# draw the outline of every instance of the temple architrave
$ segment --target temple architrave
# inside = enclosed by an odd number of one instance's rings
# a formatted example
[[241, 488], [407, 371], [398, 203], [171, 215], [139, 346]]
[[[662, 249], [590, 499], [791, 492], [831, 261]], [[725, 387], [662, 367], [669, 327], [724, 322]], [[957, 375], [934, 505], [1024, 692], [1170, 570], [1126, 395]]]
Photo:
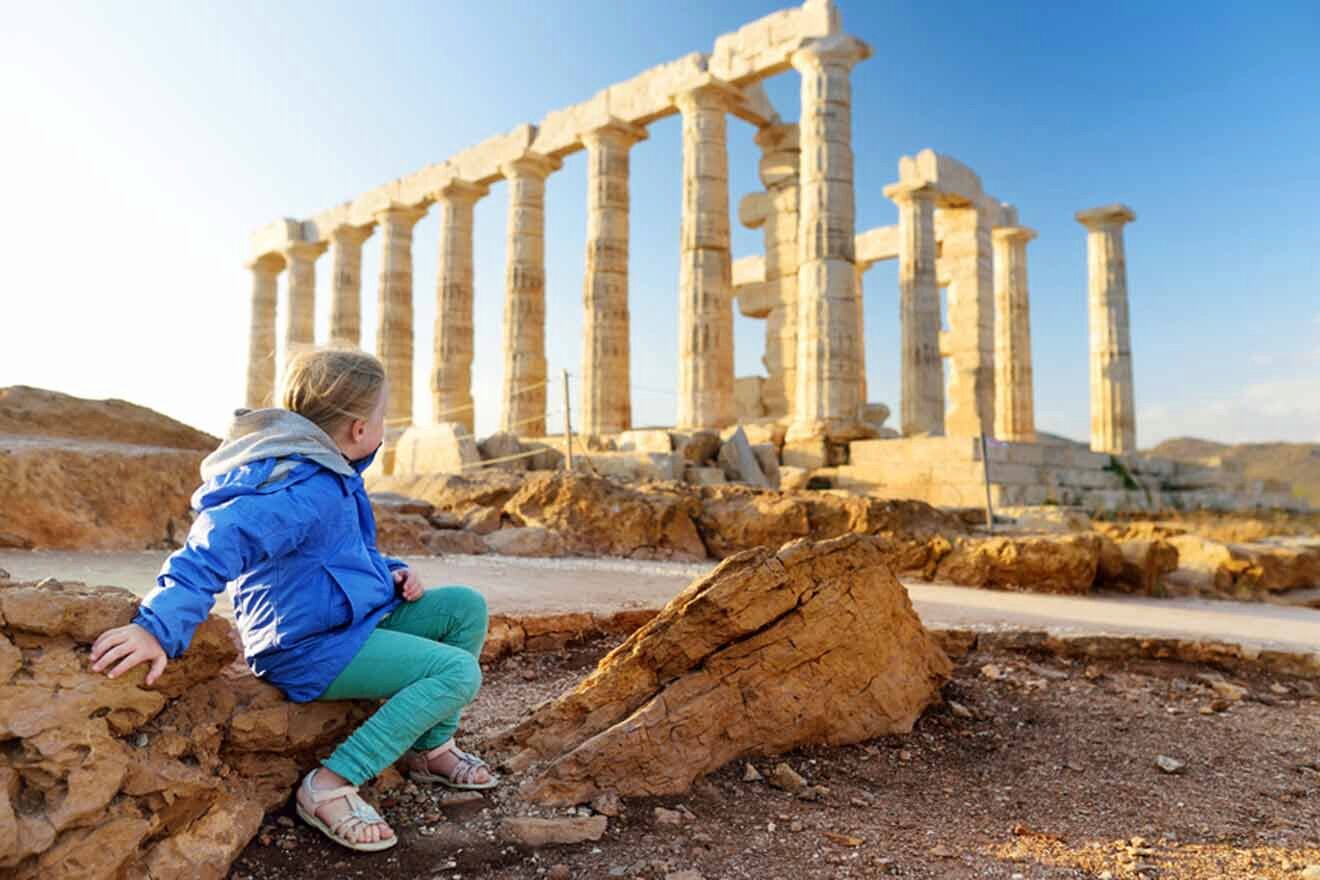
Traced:
[[[679, 319], [675, 430], [723, 429], [736, 423], [769, 425], [784, 464], [826, 469], [833, 485], [883, 495], [966, 505], [991, 481], [1002, 503], [1044, 503], [1113, 487], [1111, 458], [1137, 451], [1123, 228], [1136, 215], [1119, 203], [1078, 212], [1088, 243], [1091, 427], [1090, 450], [1042, 441], [1035, 426], [1027, 246], [1037, 235], [962, 162], [927, 148], [897, 161], [897, 179], [882, 190], [897, 208], [897, 225], [856, 230], [851, 71], [872, 55], [868, 44], [845, 32], [833, 0], [808, 0], [719, 37], [709, 53], [692, 53], [409, 174], [305, 220], [282, 219], [254, 233], [247, 406], [264, 407], [275, 401], [279, 362], [313, 345], [318, 260], [330, 252], [331, 344], [360, 345], [363, 247], [380, 248], [376, 348], [391, 381], [383, 471], [390, 472], [398, 439], [414, 422], [413, 228], [432, 209], [440, 214], [436, 320], [429, 381], [436, 420], [470, 435], [476, 422], [473, 392], [473, 220], [475, 206], [498, 180], [508, 183], [501, 431], [543, 438], [552, 391], [546, 365], [545, 183], [571, 153], [586, 151], [587, 231], [583, 273], [583, 332], [577, 424], [598, 450], [631, 428], [629, 153], [655, 121], [678, 114], [682, 124], [682, 193], [675, 305]], [[897, 260], [901, 390], [895, 429], [883, 426], [887, 407], [867, 401], [862, 305], [867, 271]], [[735, 260], [731, 253], [728, 131], [731, 119], [755, 126], [762, 190], [741, 197], [736, 214], [743, 226], [764, 231], [763, 253]], [[762, 377], [734, 377], [733, 308], [765, 323]], [[761, 81], [782, 74], [799, 77], [798, 122], [785, 120], [770, 103]], [[977, 445], [990, 437], [1004, 463], [992, 481]], [[275, 328], [280, 274], [285, 275], [282, 333]]]

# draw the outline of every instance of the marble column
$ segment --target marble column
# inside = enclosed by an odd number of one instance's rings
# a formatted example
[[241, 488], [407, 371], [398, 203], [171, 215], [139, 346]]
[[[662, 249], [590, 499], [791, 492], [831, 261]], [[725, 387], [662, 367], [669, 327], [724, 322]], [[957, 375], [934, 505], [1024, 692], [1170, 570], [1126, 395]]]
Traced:
[[826, 436], [845, 441], [861, 434], [861, 404], [857, 365], [861, 344], [857, 325], [853, 159], [851, 144], [851, 67], [871, 54], [868, 46], [857, 39], [843, 34], [812, 41], [792, 54], [791, 63], [801, 73], [800, 182], [798, 251], [797, 366], [793, 420], [788, 430], [788, 440]]
[[858, 351], [856, 362], [859, 409], [858, 418], [865, 422], [865, 410], [867, 403], [867, 381], [865, 357], [864, 274], [874, 264], [857, 262], [855, 268], [856, 331], [858, 340]]
[[562, 164], [557, 160], [529, 154], [500, 166], [508, 186], [506, 293], [503, 318], [504, 371], [500, 429], [524, 436], [544, 436], [546, 431], [547, 391], [547, 364], [545, 352], [545, 289], [544, 194], [546, 177]]
[[412, 423], [414, 340], [414, 323], [412, 285], [412, 230], [425, 213], [424, 209], [393, 204], [377, 213], [376, 218], [382, 242], [382, 254], [378, 294], [376, 352], [385, 369], [388, 386], [385, 438], [381, 466], [384, 473], [392, 473], [394, 453], [398, 438]]
[[686, 429], [721, 428], [736, 421], [733, 392], [734, 380], [733, 327], [726, 113], [738, 94], [730, 87], [713, 79], [675, 97], [682, 117], [683, 170], [678, 334], [679, 338], [677, 427]]
[[942, 252], [949, 276], [948, 295], [948, 331], [945, 335], [944, 353], [950, 358], [949, 396], [945, 427], [948, 435], [973, 437], [994, 431], [994, 271], [989, 210], [982, 205], [971, 205], [942, 208], [944, 233]]
[[1134, 211], [1121, 203], [1078, 212], [1076, 219], [1088, 229], [1089, 311], [1091, 413], [1091, 449], [1097, 452], [1122, 454], [1136, 451], [1136, 428], [1123, 226], [1135, 219]]
[[436, 202], [443, 208], [438, 267], [437, 304], [434, 334], [434, 360], [431, 385], [434, 420], [438, 422], [456, 422], [464, 425], [470, 433], [474, 433], [474, 403], [471, 391], [471, 371], [474, 354], [473, 305], [473, 218], [475, 202], [488, 191], [486, 187], [454, 179], [435, 194]]
[[330, 236], [333, 253], [333, 287], [330, 320], [330, 344], [358, 348], [361, 342], [361, 280], [362, 246], [372, 233], [371, 226], [353, 226], [344, 224], [337, 227], [331, 231]]
[[778, 123], [765, 126], [756, 133], [755, 142], [763, 150], [758, 173], [769, 197], [770, 210], [763, 220], [765, 249], [765, 281], [778, 292], [778, 301], [767, 317], [764, 362], [768, 377], [763, 390], [763, 400], [768, 416], [791, 419], [796, 385], [797, 294], [799, 189], [800, 154], [798, 125], [790, 123]]
[[995, 436], [1001, 440], [1026, 443], [1035, 442], [1032, 362], [1026, 246], [1037, 234], [1027, 227], [996, 227], [992, 233], [994, 253], [995, 331]]
[[[315, 261], [328, 248], [325, 242], [301, 242], [287, 246], [284, 255], [288, 266], [285, 317], [284, 344], [282, 355], [281, 378], [283, 376], [293, 358], [300, 353], [312, 350], [315, 346]], [[282, 385], [279, 394], [283, 393]]]
[[245, 406], [250, 409], [270, 408], [275, 404], [277, 341], [276, 323], [278, 275], [286, 263], [279, 255], [269, 254], [254, 260], [248, 264], [253, 280], [251, 304], [249, 355]]
[[629, 190], [629, 149], [647, 136], [644, 128], [619, 120], [615, 120], [581, 135], [587, 153], [588, 173], [586, 265], [584, 283], [584, 332], [581, 384], [582, 432], [588, 435], [615, 433], [631, 428], [629, 311], [628, 298]]
[[939, 288], [936, 269], [937, 249], [934, 215], [938, 193], [933, 187], [896, 184], [885, 189], [885, 195], [895, 201], [899, 210], [899, 294], [901, 398], [901, 430], [904, 436], [943, 435], [945, 412], [943, 363], [940, 347], [941, 318]]

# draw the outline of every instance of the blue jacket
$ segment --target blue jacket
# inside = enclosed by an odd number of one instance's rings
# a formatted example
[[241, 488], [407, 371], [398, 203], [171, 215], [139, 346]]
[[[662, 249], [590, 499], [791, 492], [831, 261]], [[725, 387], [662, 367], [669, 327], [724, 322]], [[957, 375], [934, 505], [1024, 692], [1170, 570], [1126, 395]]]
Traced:
[[201, 464], [203, 483], [191, 499], [197, 515], [184, 546], [167, 559], [157, 579], [157, 587], [143, 600], [135, 621], [153, 634], [171, 659], [181, 654], [212, 607], [216, 593], [228, 587], [247, 662], [254, 674], [277, 686], [294, 702], [315, 700], [344, 669], [379, 622], [399, 604], [391, 572], [406, 564], [380, 554], [375, 547], [375, 519], [361, 477], [375, 455], [350, 463], [321, 429], [301, 416], [283, 409], [238, 410], [225, 442]]

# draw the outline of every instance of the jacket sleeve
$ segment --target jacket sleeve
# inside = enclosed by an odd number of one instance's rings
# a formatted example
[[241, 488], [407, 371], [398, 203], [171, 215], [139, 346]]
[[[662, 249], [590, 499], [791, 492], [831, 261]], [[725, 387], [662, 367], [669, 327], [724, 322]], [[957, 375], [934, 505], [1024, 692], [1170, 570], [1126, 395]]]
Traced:
[[284, 555], [300, 544], [319, 519], [313, 499], [296, 491], [296, 485], [282, 491], [263, 495], [243, 495], [201, 513], [191, 526], [185, 545], [168, 557], [157, 579], [157, 586], [144, 599], [133, 622], [147, 629], [158, 640], [168, 657], [175, 658], [186, 650], [198, 625], [208, 616], [217, 594], [232, 581], [266, 559]]
[[408, 564], [402, 560], [380, 553], [376, 548], [372, 547], [371, 552], [379, 558], [386, 566], [389, 571], [392, 572], [402, 569], [408, 568]]

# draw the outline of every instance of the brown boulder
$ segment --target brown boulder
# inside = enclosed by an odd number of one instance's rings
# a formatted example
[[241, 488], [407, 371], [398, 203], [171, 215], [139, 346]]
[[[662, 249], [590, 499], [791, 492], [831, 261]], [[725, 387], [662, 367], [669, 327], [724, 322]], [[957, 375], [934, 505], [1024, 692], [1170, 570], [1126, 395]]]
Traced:
[[1228, 544], [1189, 534], [1172, 537], [1168, 540], [1178, 551], [1179, 567], [1168, 579], [1176, 586], [1193, 589], [1204, 594], [1246, 598], [1254, 595], [1320, 586], [1320, 541], [1313, 539], [1279, 539], [1268, 541]]
[[812, 534], [806, 506], [796, 499], [785, 497], [775, 492], [760, 491], [742, 486], [721, 485], [703, 487], [700, 491], [701, 505], [696, 524], [710, 554], [716, 558], [724, 558], [751, 548], [763, 546], [777, 547], [789, 541]]
[[517, 525], [543, 528], [560, 534], [567, 553], [590, 556], [619, 556], [643, 559], [663, 559], [689, 561], [705, 559], [708, 555], [690, 515], [686, 496], [662, 491], [645, 492], [619, 485], [603, 478], [579, 474], [531, 472], [518, 491], [504, 505], [505, 514]]
[[516, 493], [523, 483], [524, 475], [497, 469], [486, 469], [463, 475], [441, 474], [398, 476], [373, 476], [367, 482], [371, 494], [386, 492], [430, 503], [437, 512], [448, 512], [463, 516], [476, 509], [491, 508], [498, 510]]
[[67, 439], [210, 452], [221, 444], [217, 438], [147, 408], [118, 399], [92, 400], [27, 386], [14, 386], [0, 389], [0, 435]]
[[759, 548], [725, 560], [713, 573], [694, 582], [658, 615], [602, 660], [597, 669], [577, 686], [494, 741], [494, 748], [520, 753], [513, 761], [548, 759], [552, 762], [522, 789], [525, 797], [547, 804], [583, 803], [609, 789], [627, 797], [685, 792], [695, 779], [739, 757], [774, 755], [805, 744], [845, 744], [909, 730], [951, 672], [951, 664], [914, 614], [906, 592], [889, 571], [881, 541], [848, 536], [825, 542], [796, 541], [777, 550]]
[[1097, 576], [1097, 586], [1142, 595], [1157, 595], [1161, 590], [1164, 577], [1178, 568], [1179, 556], [1176, 546], [1162, 538], [1134, 538], [1115, 542], [1102, 537], [1102, 551]]
[[939, 561], [934, 572], [936, 578], [961, 585], [1047, 593], [1083, 594], [1089, 592], [1096, 579], [1101, 550], [1101, 536], [1091, 533], [1027, 536], [963, 537], [953, 541], [951, 549]]

